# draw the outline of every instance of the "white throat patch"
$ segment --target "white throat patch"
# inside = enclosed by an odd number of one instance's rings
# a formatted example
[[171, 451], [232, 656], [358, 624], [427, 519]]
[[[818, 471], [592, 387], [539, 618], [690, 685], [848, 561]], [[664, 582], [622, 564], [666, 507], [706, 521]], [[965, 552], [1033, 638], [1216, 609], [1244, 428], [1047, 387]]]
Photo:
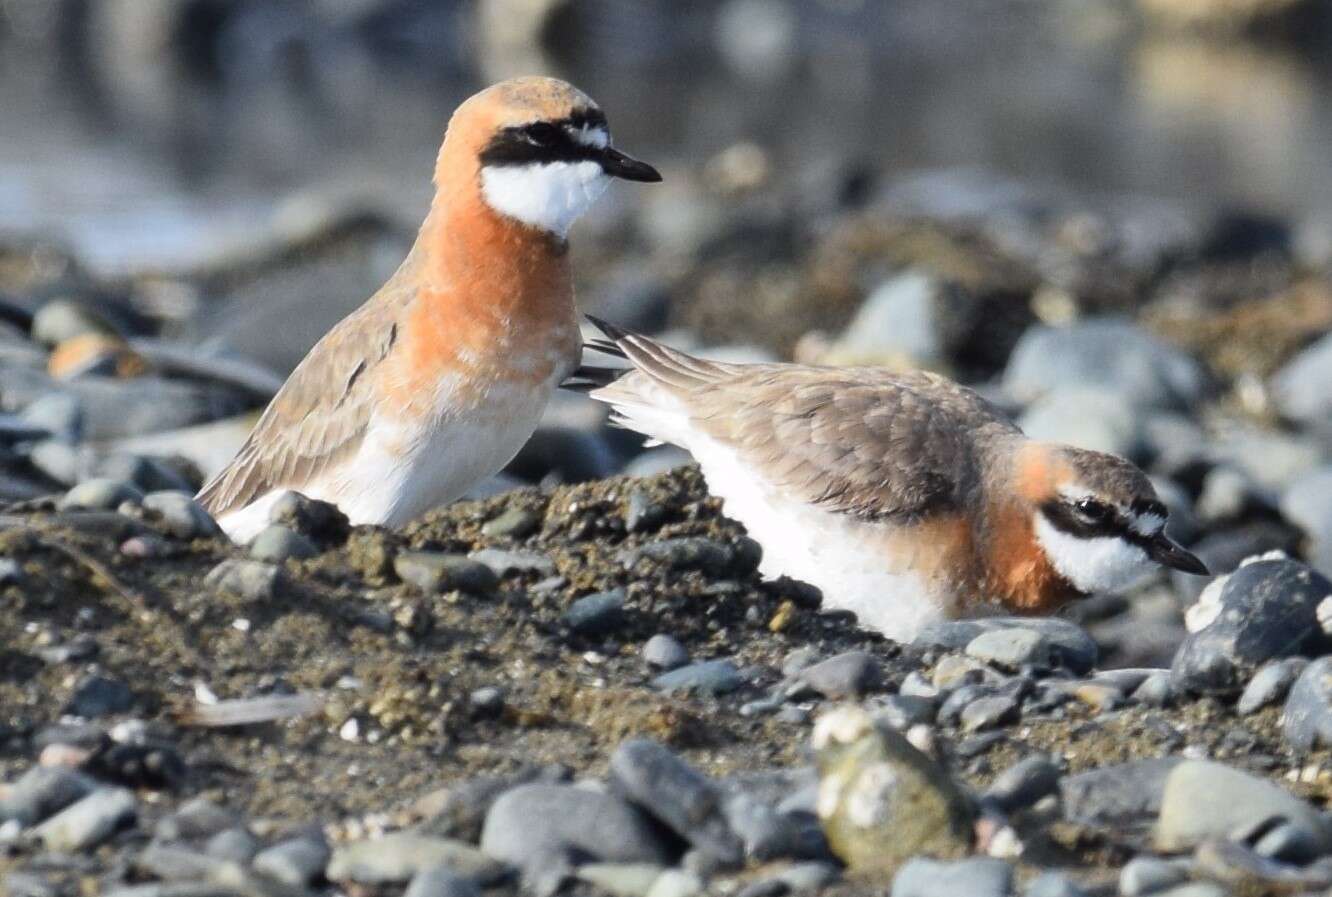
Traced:
[[1110, 536], [1081, 538], [1062, 532], [1049, 522], [1041, 512], [1034, 515], [1034, 530], [1038, 540], [1056, 571], [1079, 591], [1089, 594], [1112, 592], [1128, 586], [1150, 569], [1151, 562], [1145, 551], [1121, 538]]
[[481, 174], [483, 197], [495, 211], [524, 223], [564, 237], [575, 220], [592, 206], [608, 185], [609, 179], [597, 161], [584, 160], [512, 165], [493, 165], [482, 167]]

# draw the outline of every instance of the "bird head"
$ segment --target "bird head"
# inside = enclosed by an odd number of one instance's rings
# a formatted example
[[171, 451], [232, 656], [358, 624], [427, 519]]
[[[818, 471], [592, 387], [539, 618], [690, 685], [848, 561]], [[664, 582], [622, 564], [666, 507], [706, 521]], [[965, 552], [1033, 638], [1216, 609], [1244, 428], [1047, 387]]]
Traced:
[[461, 178], [475, 186], [491, 210], [526, 225], [564, 238], [571, 224], [593, 204], [613, 178], [645, 182], [661, 181], [661, 176], [653, 167], [614, 148], [605, 115], [592, 99], [566, 82], [547, 77], [523, 77], [497, 83], [466, 100], [451, 119], [435, 175], [442, 193]]

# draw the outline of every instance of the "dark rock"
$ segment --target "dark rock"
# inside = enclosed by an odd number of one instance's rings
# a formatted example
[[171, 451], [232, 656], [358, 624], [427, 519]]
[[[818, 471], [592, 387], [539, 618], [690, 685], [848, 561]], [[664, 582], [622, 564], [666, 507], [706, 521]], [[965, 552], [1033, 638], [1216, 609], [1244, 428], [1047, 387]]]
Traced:
[[320, 546], [334, 546], [343, 544], [349, 535], [351, 527], [346, 515], [332, 503], [308, 497], [293, 491], [287, 491], [276, 500], [269, 510], [269, 523], [283, 526], [304, 536]]
[[739, 671], [731, 661], [722, 659], [693, 663], [662, 674], [652, 680], [653, 687], [665, 692], [682, 691], [691, 691], [714, 696], [734, 691], [744, 684], [744, 680]]
[[1182, 761], [1178, 757], [1134, 761], [1087, 770], [1061, 779], [1060, 789], [1065, 818], [1083, 824], [1111, 828], [1142, 824], [1156, 817], [1159, 812], [1167, 778], [1172, 770]]
[[261, 846], [257, 838], [246, 829], [241, 827], [223, 829], [208, 839], [205, 845], [205, 854], [220, 860], [245, 865], [259, 852]]
[[739, 865], [743, 858], [743, 843], [729, 827], [721, 806], [722, 791], [712, 781], [699, 773], [665, 747], [647, 739], [632, 739], [621, 744], [610, 757], [611, 781], [631, 800], [654, 816], [695, 847], [711, 854], [724, 864], [731, 866]]
[[292, 887], [304, 887], [321, 879], [331, 856], [329, 845], [321, 834], [305, 834], [278, 843], [261, 851], [253, 857], [252, 863], [254, 870]]
[[1012, 695], [994, 695], [977, 699], [967, 704], [960, 714], [960, 721], [964, 730], [968, 732], [975, 732], [1008, 724], [1016, 720], [1019, 715], [1019, 701]]
[[634, 567], [641, 561], [646, 560], [671, 570], [697, 570], [711, 576], [722, 576], [731, 573], [736, 554], [726, 544], [703, 537], [682, 537], [651, 542], [636, 548], [627, 550], [621, 554], [621, 560], [625, 567]]
[[567, 770], [558, 766], [541, 767], [533, 766], [511, 776], [481, 776], [465, 780], [429, 797], [432, 805], [425, 820], [416, 829], [423, 834], [456, 839], [474, 843], [479, 840], [486, 815], [494, 801], [505, 792], [520, 785], [538, 781], [553, 784], [567, 780]]
[[681, 852], [643, 812], [616, 796], [565, 785], [527, 784], [510, 790], [499, 797], [488, 811], [481, 838], [481, 849], [490, 856], [525, 870], [534, 858], [556, 851], [575, 849], [589, 857], [608, 862], [643, 862], [672, 865]]
[[160, 819], [154, 829], [155, 838], [164, 841], [180, 841], [206, 838], [241, 824], [239, 815], [204, 798], [196, 798], [189, 801], [172, 813]]
[[883, 696], [873, 706], [874, 717], [876, 721], [883, 721], [892, 728], [902, 732], [914, 725], [934, 723], [936, 716], [937, 701], [931, 698], [905, 694]]
[[87, 719], [94, 719], [130, 711], [135, 706], [135, 697], [133, 691], [122, 682], [102, 676], [93, 676], [83, 681], [75, 690], [65, 708], [65, 713]]
[[556, 574], [555, 564], [548, 556], [534, 552], [505, 550], [492, 548], [485, 548], [468, 555], [473, 560], [478, 561], [491, 569], [496, 576], [503, 577], [516, 573], [533, 574], [547, 576]]
[[623, 589], [614, 589], [609, 591], [587, 595], [575, 600], [564, 613], [561, 618], [563, 623], [574, 633], [585, 636], [597, 636], [609, 634], [620, 628], [625, 620], [624, 606], [626, 595]]
[[1058, 793], [1061, 771], [1046, 756], [1032, 755], [1018, 762], [999, 775], [984, 792], [983, 801], [992, 804], [1004, 813], [1011, 813], [1029, 807], [1048, 795]]
[[856, 697], [880, 685], [881, 672], [878, 662], [870, 653], [862, 651], [851, 651], [833, 657], [805, 668], [798, 674], [799, 681], [825, 698], [838, 700]]
[[204, 508], [187, 493], [173, 491], [150, 492], [142, 498], [143, 508], [159, 513], [163, 525], [171, 536], [186, 540], [198, 537], [218, 536], [222, 530]]
[[1265, 661], [1322, 650], [1329, 644], [1317, 620], [1317, 605], [1332, 592], [1332, 582], [1301, 563], [1284, 560], [1257, 560], [1245, 564], [1223, 580], [1211, 584], [1190, 613], [1190, 621], [1201, 620], [1204, 625], [1192, 632], [1179, 648], [1172, 666], [1172, 681], [1180, 691], [1213, 694], [1233, 694], [1241, 691], [1243, 684]]

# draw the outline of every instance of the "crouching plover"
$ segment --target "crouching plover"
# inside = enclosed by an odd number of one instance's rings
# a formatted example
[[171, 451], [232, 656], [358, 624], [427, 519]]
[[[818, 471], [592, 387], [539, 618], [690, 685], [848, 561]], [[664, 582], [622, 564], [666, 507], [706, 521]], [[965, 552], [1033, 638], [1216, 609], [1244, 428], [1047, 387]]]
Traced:
[[605, 115], [590, 98], [562, 81], [533, 76], [502, 82], [467, 99], [451, 118], [435, 167], [435, 198], [406, 261], [375, 295], [326, 334], [300, 363], [268, 407], [235, 458], [197, 496], [234, 540], [247, 541], [265, 525], [270, 506], [284, 491], [295, 491], [336, 504], [354, 523], [398, 524], [453, 498], [502, 468], [530, 436], [555, 386], [576, 366], [580, 347], [566, 239], [568, 228], [598, 197], [612, 177], [645, 182], [661, 180], [655, 169], [612, 148]]
[[590, 346], [628, 358], [634, 368], [626, 373], [588, 367], [570, 383], [613, 407], [615, 423], [692, 452], [727, 515], [739, 520], [762, 546], [764, 576], [788, 575], [821, 588], [825, 606], [854, 611], [862, 623], [897, 639], [910, 639], [927, 622], [991, 612], [1040, 613], [1053, 611], [1072, 598], [1123, 587], [1155, 563], [1202, 576], [1206, 566], [1163, 533], [1168, 513], [1143, 471], [1118, 456], [1031, 440], [976, 393], [934, 373], [774, 364], [731, 364], [706, 361], [595, 320], [610, 340]]

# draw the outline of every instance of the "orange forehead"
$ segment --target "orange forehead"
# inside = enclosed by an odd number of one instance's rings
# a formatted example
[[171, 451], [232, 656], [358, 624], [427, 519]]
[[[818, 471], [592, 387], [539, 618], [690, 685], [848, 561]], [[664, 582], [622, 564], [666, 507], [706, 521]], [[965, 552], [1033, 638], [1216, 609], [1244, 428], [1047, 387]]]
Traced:
[[568, 83], [558, 79], [536, 76], [529, 76], [502, 81], [477, 93], [460, 105], [453, 118], [449, 128], [474, 129], [491, 133], [500, 128], [541, 120], [554, 120], [566, 117], [579, 110], [595, 108], [593, 101], [586, 95]]
[[1075, 478], [1075, 474], [1068, 462], [1059, 455], [1050, 444], [1029, 441], [1017, 454], [1014, 482], [1015, 490], [1034, 504], [1039, 504], [1057, 495], [1060, 487]]

